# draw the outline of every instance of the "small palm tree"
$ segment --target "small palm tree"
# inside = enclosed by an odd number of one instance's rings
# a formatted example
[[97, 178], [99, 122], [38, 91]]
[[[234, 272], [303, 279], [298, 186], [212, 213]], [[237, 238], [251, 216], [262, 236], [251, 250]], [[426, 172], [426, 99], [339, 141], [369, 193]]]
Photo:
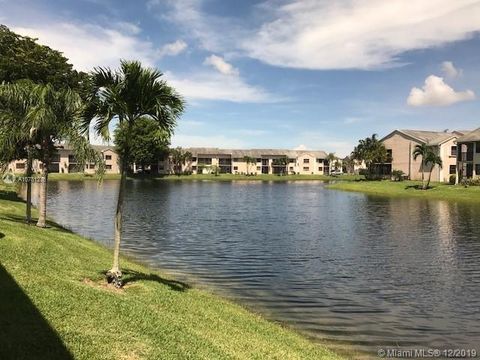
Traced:
[[246, 172], [248, 176], [249, 174], [250, 163], [251, 164], [252, 164], [256, 163], [256, 159], [252, 157], [248, 156], [244, 156], [243, 161], [246, 162]]
[[417, 144], [413, 152], [413, 157], [415, 161], [418, 157], [422, 158], [421, 164], [422, 182], [422, 189], [426, 189], [425, 178], [425, 174], [426, 160], [433, 152], [432, 147], [425, 143], [423, 144]]
[[174, 172], [176, 175], [180, 175], [182, 173], [182, 169], [183, 165], [184, 165], [191, 160], [192, 156], [192, 155], [189, 151], [185, 151], [180, 147], [176, 147], [178, 148], [170, 149], [170, 154], [174, 168]]
[[433, 151], [429, 153], [428, 153], [426, 158], [425, 161], [426, 164], [430, 164], [431, 166], [428, 179], [426, 186], [426, 190], [427, 188], [428, 190], [431, 179], [431, 177], [432, 173], [435, 166], [438, 165], [440, 169], [443, 167], [443, 163], [441, 157], [438, 155]]
[[[84, 128], [86, 132], [91, 122], [95, 118], [95, 132], [104, 138], [109, 140], [109, 126], [115, 118], [121, 123], [126, 123], [127, 132], [135, 122], [143, 116], [152, 118], [157, 122], [159, 129], [164, 131], [170, 136], [173, 132], [177, 120], [184, 111], [184, 101], [180, 95], [162, 79], [163, 74], [157, 70], [143, 67], [139, 61], [122, 61], [118, 70], [112, 70], [108, 68], [96, 68], [91, 75], [89, 105], [85, 114], [85, 121]], [[130, 158], [128, 142], [123, 150], [119, 155], [121, 164], [121, 177], [115, 217], [115, 234], [113, 264], [111, 269], [107, 273], [107, 280], [118, 287], [122, 286], [119, 258], [121, 238], [123, 209], [127, 174]]]
[[[1, 105], [0, 114], [0, 127], [4, 136], [0, 136], [0, 152], [2, 156], [1, 160], [5, 165], [16, 159], [27, 157], [27, 161], [25, 174], [29, 179], [33, 173], [34, 142], [35, 128], [25, 129], [27, 117], [32, 105], [34, 84], [28, 81], [21, 81], [14, 84], [5, 84], [0, 86], [0, 101]], [[27, 181], [26, 196], [26, 223], [31, 224], [31, 181]]]
[[[39, 217], [37, 223], [37, 227], [46, 227], [48, 173], [51, 157], [56, 151], [56, 143], [62, 141], [68, 141], [73, 148], [79, 164], [83, 167], [87, 160], [101, 165], [100, 155], [90, 147], [86, 138], [80, 135], [80, 122], [83, 106], [79, 95], [69, 89], [55, 90], [52, 85], [35, 84], [23, 82], [11, 85], [2, 85], [0, 91], [8, 101], [4, 101], [4, 107], [2, 111], [2, 119], [11, 116], [11, 120], [20, 120], [15, 125], [17, 139], [25, 141], [27, 149], [27, 175], [30, 176], [32, 172], [33, 151], [35, 151], [42, 162], [42, 180], [39, 193]], [[27, 220], [30, 221], [30, 188], [27, 184]], [[103, 170], [102, 165], [98, 169]]]

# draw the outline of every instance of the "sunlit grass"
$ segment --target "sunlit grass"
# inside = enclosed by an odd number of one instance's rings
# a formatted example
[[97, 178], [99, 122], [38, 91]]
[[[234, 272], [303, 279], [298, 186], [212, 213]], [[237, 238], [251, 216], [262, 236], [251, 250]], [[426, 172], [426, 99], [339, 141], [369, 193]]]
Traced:
[[430, 199], [438, 199], [464, 201], [480, 202], [480, 186], [470, 186], [466, 188], [460, 185], [451, 185], [443, 183], [431, 183], [429, 190], [421, 190], [421, 182], [415, 181], [405, 181], [397, 182], [386, 180], [381, 181], [349, 181], [334, 183], [327, 186], [330, 189], [361, 192], [374, 195], [392, 196], [401, 197], [414, 197]]
[[306, 359], [339, 359], [340, 357], [320, 345], [313, 343], [291, 330], [263, 319], [239, 306], [205, 291], [196, 289], [126, 259], [122, 259], [126, 284], [122, 291], [105, 285], [102, 273], [111, 265], [111, 252], [99, 245], [52, 224], [47, 230], [23, 224], [24, 206], [5, 186], [0, 185], [0, 268], [4, 284], [0, 284], [0, 359], [33, 358], [64, 359], [65, 355], [54, 341], [57, 336], [75, 359]]

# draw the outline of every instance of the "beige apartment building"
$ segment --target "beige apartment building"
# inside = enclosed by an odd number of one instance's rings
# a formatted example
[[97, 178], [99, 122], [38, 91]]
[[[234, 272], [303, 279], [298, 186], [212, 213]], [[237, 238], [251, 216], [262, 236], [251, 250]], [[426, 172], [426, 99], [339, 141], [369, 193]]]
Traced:
[[[464, 131], [443, 132], [412, 130], [396, 130], [386, 136], [381, 140], [384, 144], [391, 156], [392, 160], [390, 166], [390, 170], [401, 170], [412, 180], [420, 180], [422, 175], [422, 160], [419, 156], [415, 161], [413, 154], [416, 145], [427, 144], [433, 146], [442, 159], [443, 167], [434, 166], [431, 177], [432, 181], [448, 182], [451, 175], [456, 175], [457, 169], [457, 139], [463, 135]], [[430, 171], [430, 164], [424, 170], [427, 176]]]
[[480, 128], [479, 128], [460, 136], [457, 140], [457, 146], [459, 150], [458, 163], [457, 161], [458, 175], [458, 180], [461, 180], [463, 178], [475, 178], [480, 176]]
[[[253, 149], [247, 150], [231, 149], [209, 148], [185, 148], [184, 150], [190, 152], [192, 156], [191, 160], [182, 167], [182, 171], [191, 172], [194, 174], [209, 173], [217, 165], [221, 173], [242, 174], [278, 174], [282, 173], [311, 175], [314, 174], [328, 174], [329, 170], [328, 162], [325, 160], [327, 155], [324, 151], [267, 149]], [[173, 165], [168, 159], [159, 163], [159, 173], [169, 174], [174, 172]], [[281, 159], [288, 158], [288, 164], [285, 166]], [[246, 163], [245, 157], [251, 158], [252, 162]]]
[[[76, 173], [81, 172], [93, 174], [96, 170], [96, 166], [93, 164], [86, 164], [84, 169], [79, 167], [73, 151], [68, 145], [58, 145], [56, 154], [52, 156], [51, 162], [49, 166], [49, 172], [54, 173]], [[118, 156], [113, 147], [109, 146], [91, 145], [94, 148], [102, 154], [105, 162], [105, 172], [109, 174], [116, 174], [120, 173], [118, 158]], [[8, 171], [15, 173], [24, 173], [26, 170], [26, 159], [12, 161], [8, 166]], [[43, 165], [41, 161], [34, 160], [33, 165], [33, 169], [34, 173], [40, 173]]]

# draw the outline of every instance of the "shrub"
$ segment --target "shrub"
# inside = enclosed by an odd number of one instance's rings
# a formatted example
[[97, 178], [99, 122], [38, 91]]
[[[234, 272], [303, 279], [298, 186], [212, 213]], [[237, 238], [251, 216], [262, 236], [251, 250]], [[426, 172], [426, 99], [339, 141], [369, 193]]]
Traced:
[[454, 185], [456, 182], [456, 175], [450, 175], [449, 180], [449, 184]]
[[393, 170], [392, 173], [392, 180], [395, 181], [403, 181], [405, 178], [405, 173], [401, 170]]

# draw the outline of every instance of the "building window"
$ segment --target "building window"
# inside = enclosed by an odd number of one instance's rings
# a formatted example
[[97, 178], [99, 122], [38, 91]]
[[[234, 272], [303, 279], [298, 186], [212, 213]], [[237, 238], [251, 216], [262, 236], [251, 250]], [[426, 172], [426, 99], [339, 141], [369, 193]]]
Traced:
[[260, 171], [261, 169], [261, 167], [259, 166], [257, 166], [257, 171]]
[[474, 152], [479, 153], [480, 153], [480, 142], [477, 142], [475, 143], [476, 151]]
[[475, 164], [475, 172], [478, 177], [480, 174], [480, 164]]
[[294, 167], [289, 167], [289, 170], [292, 171], [294, 170]]
[[256, 161], [258, 163], [262, 162], [262, 159], [261, 158], [257, 158]]
[[69, 155], [68, 158], [69, 163], [76, 163], [77, 161], [74, 155]]
[[455, 174], [456, 172], [456, 165], [450, 165], [449, 170], [449, 174]]
[[105, 155], [105, 160], [112, 160], [112, 156], [110, 155]]
[[25, 163], [16, 163], [16, 169], [25, 169], [26, 165]]
[[293, 158], [289, 158], [289, 163], [295, 163], [295, 159]]
[[234, 170], [238, 170], [238, 166], [234, 166], [233, 168]]
[[309, 159], [308, 158], [304, 158], [306, 159], [303, 159], [303, 163], [305, 164], [309, 163]]
[[309, 171], [309, 167], [303, 167], [303, 171]]
[[212, 163], [212, 158], [198, 158], [198, 164], [201, 165], [199, 164], [207, 165], [211, 165]]
[[108, 170], [111, 170], [112, 169], [112, 165], [107, 165], [104, 167]]
[[319, 166], [318, 171], [323, 171], [323, 169], [324, 168], [320, 167]]
[[324, 159], [317, 158], [316, 161], [318, 163], [323, 163], [324, 161]]
[[95, 164], [90, 164], [89, 167], [91, 169], [95, 169]]
[[197, 161], [197, 158], [196, 157], [192, 157], [191, 160], [193, 162]]
[[453, 156], [457, 156], [457, 146], [451, 146], [451, 154], [449, 155]]

